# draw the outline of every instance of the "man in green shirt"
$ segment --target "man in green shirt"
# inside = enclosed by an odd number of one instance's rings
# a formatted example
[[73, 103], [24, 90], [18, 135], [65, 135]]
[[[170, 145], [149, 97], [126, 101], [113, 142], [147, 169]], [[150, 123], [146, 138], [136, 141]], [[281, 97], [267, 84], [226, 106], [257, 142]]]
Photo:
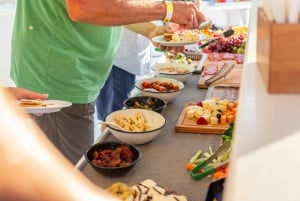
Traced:
[[11, 76], [17, 86], [43, 93], [49, 94], [49, 99], [63, 100], [72, 102], [72, 106], [64, 109], [59, 112], [33, 117], [47, 136], [56, 146], [71, 162], [76, 163], [88, 147], [93, 143], [94, 131], [94, 102], [109, 73], [119, 42], [122, 29], [121, 25], [165, 19], [180, 24], [186, 28], [196, 28], [204, 19], [203, 15], [199, 12], [198, 7], [191, 2], [185, 2], [177, 1], [170, 4], [151, 0], [146, 1], [114, 0], [107, 1], [99, 0], [86, 1], [78, 0], [18, 0], [17, 4], [12, 43]]

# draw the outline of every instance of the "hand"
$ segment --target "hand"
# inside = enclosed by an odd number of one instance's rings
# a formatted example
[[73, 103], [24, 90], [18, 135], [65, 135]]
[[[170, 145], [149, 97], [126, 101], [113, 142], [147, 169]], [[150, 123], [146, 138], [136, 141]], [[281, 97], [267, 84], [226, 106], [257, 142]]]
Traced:
[[[175, 31], [172, 29], [173, 28], [167, 25], [162, 25], [164, 26], [155, 26], [154, 30], [149, 33], [148, 38], [151, 39], [156, 36], [162, 35], [166, 33], [172, 33]], [[160, 48], [160, 44], [158, 43], [156, 43], [152, 41], [152, 44], [156, 47]]]
[[[174, 33], [175, 31], [180, 29], [179, 25], [178, 24], [170, 23], [168, 25], [160, 26], [156, 26], [156, 28], [149, 34], [149, 38], [152, 38], [159, 35], [163, 35], [165, 33]], [[153, 45], [157, 47], [162, 51], [169, 51], [177, 53], [177, 52], [181, 52], [186, 48], [183, 46], [164, 46], [159, 43], [156, 43], [152, 41]]]
[[11, 87], [9, 88], [8, 88], [11, 93], [17, 98], [15, 99], [39, 99], [44, 100], [48, 98], [48, 94], [42, 94], [28, 90], [23, 88], [15, 87]]
[[199, 6], [192, 2], [188, 1], [172, 1], [173, 5], [173, 15], [171, 21], [178, 24], [182, 27], [186, 29], [194, 29], [199, 27], [201, 23], [205, 21], [205, 16], [200, 12], [199, 7]]

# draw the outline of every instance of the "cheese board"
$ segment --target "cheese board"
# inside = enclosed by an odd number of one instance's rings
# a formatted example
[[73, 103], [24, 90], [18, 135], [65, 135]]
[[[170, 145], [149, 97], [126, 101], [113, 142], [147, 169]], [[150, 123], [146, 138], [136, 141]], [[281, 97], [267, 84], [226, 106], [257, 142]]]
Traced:
[[187, 108], [190, 106], [198, 104], [195, 102], [189, 102], [185, 104], [181, 112], [176, 124], [175, 129], [178, 132], [190, 133], [199, 134], [219, 134], [221, 135], [229, 128], [229, 124], [228, 124], [220, 125], [222, 124], [213, 125], [207, 124], [209, 125], [199, 125], [195, 119], [188, 118], [187, 115]]

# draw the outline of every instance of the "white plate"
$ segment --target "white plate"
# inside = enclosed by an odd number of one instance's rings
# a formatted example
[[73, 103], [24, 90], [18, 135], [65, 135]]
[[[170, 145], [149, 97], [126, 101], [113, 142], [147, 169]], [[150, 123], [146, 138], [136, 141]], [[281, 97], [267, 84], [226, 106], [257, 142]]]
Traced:
[[[71, 106], [72, 104], [71, 102], [58, 100], [45, 100], [44, 99], [43, 104], [46, 104], [46, 106], [30, 106], [22, 107], [24, 106], [19, 106], [20, 108], [25, 110], [25, 112], [33, 114], [35, 114], [40, 113], [38, 114], [45, 113], [51, 113], [59, 111], [63, 108]], [[17, 101], [18, 106], [20, 103], [20, 101]]]
[[192, 41], [178, 42], [167, 41], [165, 40], [163, 35], [158, 35], [160, 36], [153, 37], [152, 40], [154, 42], [162, 44], [160, 45], [169, 46], [182, 46], [196, 44], [199, 40]]

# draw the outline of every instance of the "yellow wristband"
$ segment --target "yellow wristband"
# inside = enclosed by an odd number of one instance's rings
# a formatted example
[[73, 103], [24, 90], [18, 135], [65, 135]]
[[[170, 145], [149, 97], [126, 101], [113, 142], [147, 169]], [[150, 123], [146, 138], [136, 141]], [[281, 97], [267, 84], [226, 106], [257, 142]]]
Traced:
[[173, 5], [171, 1], [164, 1], [166, 6], [166, 15], [163, 21], [166, 22], [170, 22], [172, 18], [173, 12]]

